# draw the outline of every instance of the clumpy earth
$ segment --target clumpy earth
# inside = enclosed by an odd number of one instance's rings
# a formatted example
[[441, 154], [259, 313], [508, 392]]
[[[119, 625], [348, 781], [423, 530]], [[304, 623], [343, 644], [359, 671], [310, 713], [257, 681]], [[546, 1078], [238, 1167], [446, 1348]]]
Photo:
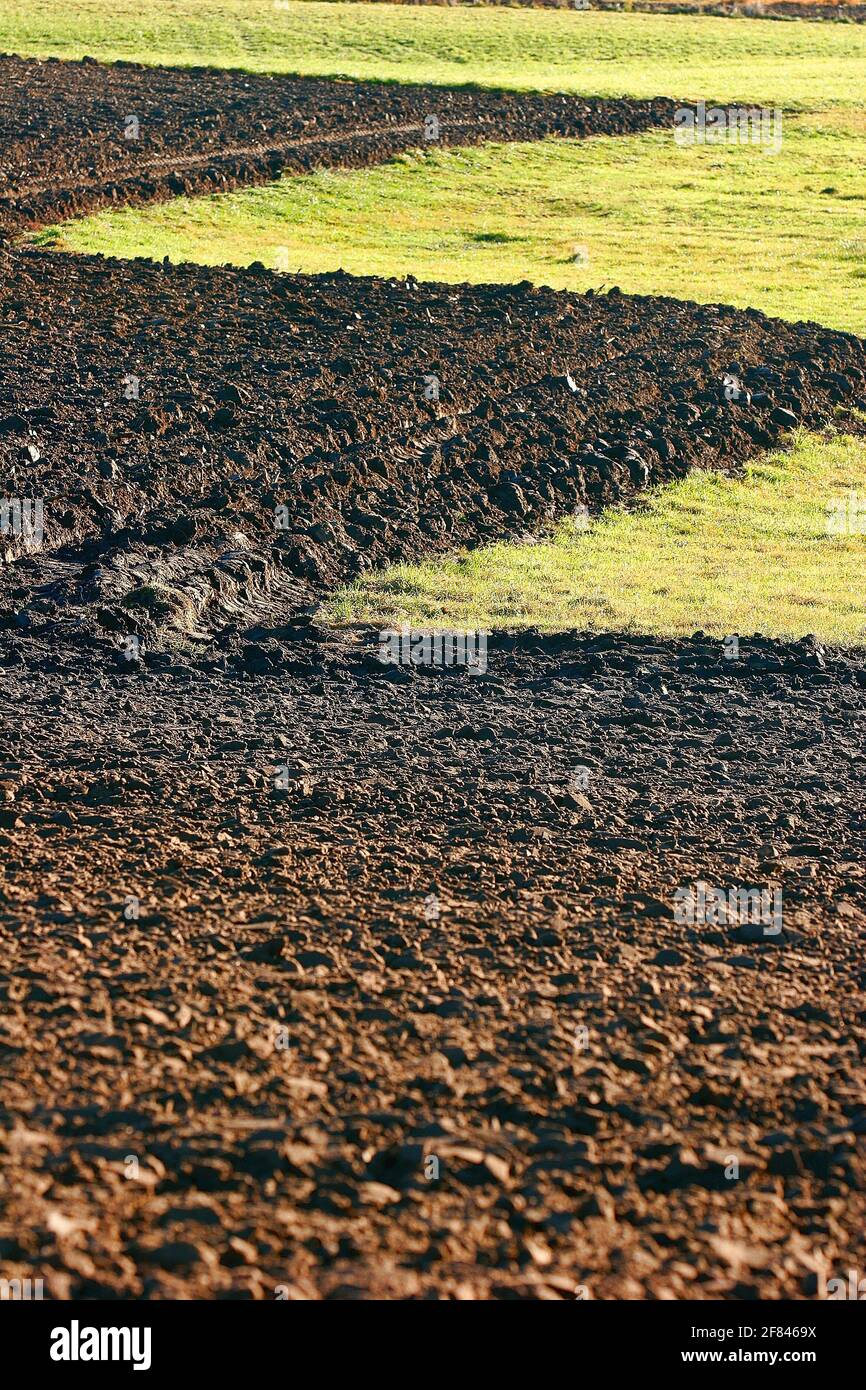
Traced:
[[[3, 1164], [8, 1192], [0, 1232], [4, 1273], [40, 1273], [53, 1296], [199, 1297], [805, 1298], [860, 1259], [865, 1214], [863, 772], [864, 661], [801, 643], [744, 640], [734, 662], [717, 642], [528, 636], [491, 639], [487, 674], [409, 672], [379, 665], [374, 634], [330, 635], [310, 626], [296, 642], [307, 668], [259, 676], [140, 673], [79, 679], [7, 668], [0, 697], [15, 751], [4, 769], [2, 952]], [[672, 893], [700, 879], [720, 887], [781, 884], [785, 929], [771, 938], [752, 926], [677, 925]]]
[[170, 69], [127, 63], [68, 62], [0, 56], [0, 225], [18, 229], [119, 203], [132, 205], [183, 194], [215, 192], [322, 167], [361, 167], [382, 162], [407, 149], [429, 144], [472, 145], [488, 141], [526, 141], [545, 137], [629, 134], [672, 124], [678, 103], [670, 99], [604, 99], [567, 95], [518, 94], [467, 88], [387, 84], [263, 75], [208, 69]]
[[[3, 498], [43, 504], [38, 534], [3, 534], [0, 579], [0, 707], [6, 739], [0, 778], [0, 1137], [2, 1277], [41, 1277], [54, 1298], [813, 1298], [861, 1260], [865, 1191], [863, 749], [865, 654], [742, 636], [738, 652], [698, 635], [684, 643], [608, 635], [491, 635], [486, 670], [388, 667], [378, 659], [378, 632], [324, 630], [314, 616], [324, 593], [365, 567], [541, 530], [579, 505], [593, 510], [704, 463], [731, 469], [796, 425], [860, 427], [866, 346], [853, 336], [720, 306], [509, 287], [443, 286], [63, 257], [9, 246], [0, 255], [0, 483]], [[29, 176], [57, 190], [9, 195], [6, 232], [68, 207], [127, 157], [104, 142], [82, 184], [86, 95], [131, 80], [129, 70], [43, 64], [47, 88], [70, 93], [69, 181], [37, 137]], [[780, 890], [784, 925], [770, 936], [756, 922], [679, 920], [677, 895], [699, 881], [721, 890]], [[240, 83], [238, 76], [174, 74], [178, 84]], [[162, 194], [113, 173], [123, 199]]]
[[62, 661], [67, 650], [101, 648], [100, 663], [116, 663], [125, 636], [139, 638], [142, 660], [165, 661], [172, 646], [216, 662], [283, 660], [280, 648], [242, 640], [251, 625], [278, 627], [288, 614], [311, 611], [326, 589], [372, 566], [541, 530], [581, 506], [592, 511], [700, 465], [732, 469], [798, 424], [861, 429], [866, 396], [866, 352], [861, 338], [809, 324], [790, 325], [753, 311], [610, 293], [598, 296], [520, 286], [429, 285], [334, 275], [315, 277], [10, 250], [1, 256], [0, 321], [9, 350], [0, 395], [0, 479], [8, 497], [43, 498], [43, 544], [33, 548], [25, 535], [4, 537], [9, 565], [0, 576], [0, 627], [9, 661], [26, 661], [34, 642], [47, 663]]

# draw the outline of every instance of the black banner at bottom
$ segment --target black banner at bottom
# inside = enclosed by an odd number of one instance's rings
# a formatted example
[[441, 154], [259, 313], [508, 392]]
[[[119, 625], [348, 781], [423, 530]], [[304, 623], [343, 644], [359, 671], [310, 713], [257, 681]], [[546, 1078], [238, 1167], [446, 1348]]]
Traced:
[[[521, 1350], [548, 1363], [558, 1353], [585, 1366], [588, 1355], [602, 1370], [669, 1373], [677, 1367], [685, 1376], [699, 1378], [706, 1370], [760, 1367], [769, 1376], [796, 1368], [821, 1377], [859, 1365], [865, 1322], [859, 1309], [839, 1305], [848, 1300], [759, 1303], [606, 1302], [576, 1299], [571, 1306], [547, 1302], [535, 1311], [509, 1303], [508, 1322], [500, 1323], [496, 1312], [476, 1313], [459, 1304], [435, 1309], [409, 1304], [389, 1308], [363, 1301], [351, 1310], [324, 1303], [274, 1302], [95, 1302], [5, 1301], [0, 1304], [0, 1321], [7, 1355], [15, 1365], [56, 1382], [102, 1383], [107, 1375], [163, 1376], [176, 1373], [259, 1374], [304, 1350], [321, 1371], [357, 1374], [363, 1367], [425, 1378], [476, 1369], [487, 1377], [501, 1365], [513, 1377]], [[399, 1333], [412, 1338], [408, 1362], [400, 1362]], [[388, 1338], [377, 1353], [372, 1338], [378, 1331]], [[459, 1355], [449, 1333], [460, 1337]]]

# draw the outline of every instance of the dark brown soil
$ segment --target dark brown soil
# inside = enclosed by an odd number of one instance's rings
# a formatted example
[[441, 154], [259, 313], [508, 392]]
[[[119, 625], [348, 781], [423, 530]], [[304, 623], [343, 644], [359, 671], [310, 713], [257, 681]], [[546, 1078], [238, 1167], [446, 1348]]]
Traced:
[[[0, 54], [0, 232], [30, 227], [115, 203], [144, 203], [186, 193], [207, 193], [274, 179], [285, 171], [302, 172], [321, 167], [359, 167], [383, 162], [403, 150], [425, 144], [472, 145], [488, 141], [534, 140], [549, 135], [627, 134], [671, 124], [677, 103], [669, 99], [640, 100], [504, 93], [478, 89], [391, 85], [262, 75], [207, 69], [169, 69], [122, 63], [39, 61]], [[138, 119], [137, 138], [127, 138], [129, 117]]]
[[[796, 424], [861, 426], [846, 411], [866, 405], [866, 353], [862, 339], [810, 325], [788, 325], [756, 312], [607, 293], [585, 296], [524, 286], [440, 286], [333, 275], [313, 278], [256, 271], [75, 258], [28, 250], [4, 255], [0, 323], [9, 350], [0, 397], [0, 479], [6, 496], [44, 498], [44, 544], [33, 552], [7, 538], [7, 554], [19, 557], [0, 577], [0, 623], [8, 660], [26, 660], [33, 645], [53, 661], [70, 645], [111, 663], [124, 633], [141, 637], [151, 655], [180, 642], [207, 659], [236, 658], [245, 628], [310, 608], [327, 588], [371, 566], [540, 530], [583, 505], [591, 511], [701, 464], [732, 468]], [[724, 376], [733, 369], [751, 392], [749, 403], [725, 400]], [[439, 381], [439, 401], [426, 399], [425, 382]], [[124, 398], [131, 377], [138, 380], [139, 399]]]
[[[801, 644], [744, 640], [736, 663], [716, 643], [577, 638], [493, 640], [487, 676], [387, 673], [371, 653], [375, 635], [322, 641], [313, 629], [295, 634], [306, 671], [245, 678], [185, 674], [79, 680], [7, 669], [0, 684], [4, 724], [14, 732], [0, 833], [6, 889], [0, 912], [5, 1210], [0, 1227], [3, 1274], [42, 1275], [52, 1296], [573, 1297], [805, 1298], [860, 1261], [866, 1204], [864, 1073], [864, 662]], [[782, 884], [785, 930], [770, 940], [753, 928], [676, 925], [673, 892], [700, 878], [715, 886]], [[587, 791], [569, 790], [576, 764], [588, 769]], [[288, 769], [288, 790], [275, 788], [276, 768]]]
[[[329, 586], [368, 565], [540, 529], [581, 504], [592, 509], [705, 462], [731, 468], [793, 424], [857, 426], [849, 411], [864, 404], [865, 343], [851, 336], [723, 307], [514, 287], [472, 287], [118, 262], [0, 251], [0, 496], [44, 500], [45, 538], [32, 549], [7, 535], [0, 579], [0, 706], [6, 750], [0, 780], [0, 1150], [6, 1199], [0, 1222], [0, 1275], [43, 1278], [50, 1297], [811, 1298], [860, 1263], [865, 1213], [864, 976], [863, 654], [743, 637], [736, 660], [711, 640], [493, 635], [486, 674], [383, 667], [373, 632], [324, 633], [308, 615]], [[781, 888], [784, 929], [676, 921], [675, 893], [700, 880], [719, 889]], [[749, 396], [727, 401], [723, 374], [736, 372]], [[127, 636], [142, 638], [141, 661], [121, 659]]]
[[[53, 1296], [807, 1297], [856, 1263], [864, 1215], [862, 741], [866, 665], [814, 646], [744, 641], [736, 664], [713, 642], [493, 639], [488, 676], [416, 674], [379, 665], [372, 634], [326, 640], [300, 615], [326, 582], [358, 565], [535, 527], [586, 495], [593, 505], [632, 485], [614, 459], [610, 483], [580, 450], [644, 427], [673, 451], [640, 445], [658, 477], [748, 453], [781, 407], [814, 424], [862, 394], [863, 344], [840, 333], [666, 301], [468, 288], [120, 264], [11, 253], [4, 310], [15, 354], [3, 413], [9, 486], [48, 493], [46, 549], [6, 567], [0, 686], [10, 740], [0, 824], [6, 894], [0, 990], [5, 991], [3, 1144], [11, 1200], [0, 1234], [6, 1272], [44, 1276]], [[724, 889], [782, 884], [785, 933], [675, 924], [672, 894], [697, 878]], [[718, 401], [719, 374], [732, 357], [777, 400], [741, 408]], [[440, 362], [451, 421], [436, 425], [419, 377]], [[144, 660], [118, 676], [120, 639], [131, 631], [145, 638]], [[139, 365], [146, 387], [138, 404], [118, 397], [117, 376]], [[297, 534], [274, 535], [269, 512], [285, 498]], [[501, 487], [519, 489], [527, 510], [502, 509]], [[586, 792], [568, 790], [575, 765], [589, 769]], [[45, 458], [21, 462], [27, 437]]]

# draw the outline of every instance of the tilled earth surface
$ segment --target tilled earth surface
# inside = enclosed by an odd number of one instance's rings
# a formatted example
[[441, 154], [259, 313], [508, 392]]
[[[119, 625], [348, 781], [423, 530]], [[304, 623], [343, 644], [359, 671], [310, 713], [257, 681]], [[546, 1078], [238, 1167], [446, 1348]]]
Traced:
[[528, 94], [261, 75], [206, 69], [168, 69], [127, 63], [67, 62], [0, 55], [0, 234], [115, 203], [143, 203], [180, 194], [212, 192], [322, 167], [371, 165], [425, 143], [470, 145], [488, 141], [534, 140], [550, 135], [577, 137], [634, 133], [672, 124], [677, 103], [669, 99], [640, 100]]
[[[861, 1261], [866, 1198], [864, 1082], [864, 660], [801, 644], [743, 640], [737, 662], [717, 643], [566, 637], [493, 640], [486, 675], [387, 671], [373, 655], [374, 634], [334, 638], [307, 629], [305, 676], [106, 675], [73, 685], [61, 676], [5, 670], [0, 695], [16, 753], [4, 772], [2, 953], [3, 1162], [8, 1192], [0, 1237], [4, 1274], [42, 1275], [52, 1296], [804, 1298]], [[673, 892], [699, 879], [717, 887], [781, 885], [785, 929], [675, 923]]]
[[[848, 335], [722, 307], [605, 295], [162, 266], [8, 250], [0, 255], [0, 488], [42, 523], [17, 535], [5, 509], [0, 594], [0, 694], [6, 755], [0, 776], [1, 1274], [44, 1278], [52, 1297], [810, 1297], [860, 1262], [864, 1208], [863, 732], [864, 656], [745, 638], [735, 660], [718, 642], [493, 636], [486, 673], [383, 667], [373, 632], [325, 633], [310, 616], [325, 591], [368, 566], [539, 530], [581, 504], [592, 510], [703, 463], [731, 468], [796, 424], [855, 427], [864, 403], [864, 342]], [[676, 921], [674, 893], [700, 881], [719, 889], [780, 889], [784, 927]]]
[[[7, 533], [0, 587], [0, 632], [8, 661], [60, 661], [70, 647], [116, 662], [125, 637], [137, 637], [143, 660], [169, 662], [174, 648], [212, 662], [242, 662], [257, 671], [284, 666], [293, 641], [286, 617], [312, 608], [323, 591], [373, 565], [539, 530], [583, 505], [591, 511], [702, 464], [732, 468], [797, 425], [862, 428], [852, 410], [866, 406], [866, 353], [862, 339], [807, 324], [789, 325], [760, 313], [618, 294], [580, 295], [531, 287], [440, 286], [335, 275], [312, 277], [10, 251], [1, 256], [0, 327], [7, 355], [0, 393], [0, 481], [8, 498], [43, 502], [43, 544]], [[241, 640], [256, 625], [261, 637]]]

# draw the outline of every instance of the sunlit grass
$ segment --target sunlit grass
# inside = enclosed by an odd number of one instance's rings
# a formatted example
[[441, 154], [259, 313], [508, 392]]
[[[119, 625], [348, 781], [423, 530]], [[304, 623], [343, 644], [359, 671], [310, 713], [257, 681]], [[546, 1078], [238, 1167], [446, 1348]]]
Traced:
[[[274, 268], [319, 272], [342, 268], [355, 274], [412, 275], [428, 280], [494, 282], [525, 280], [576, 290], [615, 284], [628, 291], [756, 307], [789, 319], [807, 318], [866, 334], [866, 123], [851, 121], [851, 130], [829, 117], [788, 119], [778, 156], [750, 146], [679, 147], [670, 132], [453, 150], [421, 150], [374, 169], [292, 176], [265, 187], [98, 214], [39, 235], [40, 242], [82, 252], [246, 265], [257, 259]], [[575, 263], [575, 246], [587, 248], [589, 265]]]
[[5, 0], [0, 9], [0, 51], [182, 65], [203, 65], [410, 82], [473, 83], [504, 88], [573, 91], [603, 95], [669, 96], [730, 101], [747, 100], [812, 110], [833, 105], [861, 106], [866, 85], [866, 30], [865, 26], [590, 11], [319, 3], [313, 0], [175, 0]]
[[[566, 521], [550, 541], [524, 545], [500, 544], [420, 565], [401, 565], [367, 575], [334, 596], [322, 612], [327, 621], [391, 624], [405, 620], [421, 626], [622, 630], [663, 635], [686, 635], [700, 629], [719, 638], [731, 633], [792, 637], [813, 633], [821, 640], [840, 645], [866, 645], [866, 442], [861, 437], [800, 435], [790, 452], [776, 452], [749, 466], [742, 480], [702, 471], [646, 495], [634, 510], [607, 510], [586, 532]], [[853, 534], [828, 534], [828, 518], [850, 526]]]

